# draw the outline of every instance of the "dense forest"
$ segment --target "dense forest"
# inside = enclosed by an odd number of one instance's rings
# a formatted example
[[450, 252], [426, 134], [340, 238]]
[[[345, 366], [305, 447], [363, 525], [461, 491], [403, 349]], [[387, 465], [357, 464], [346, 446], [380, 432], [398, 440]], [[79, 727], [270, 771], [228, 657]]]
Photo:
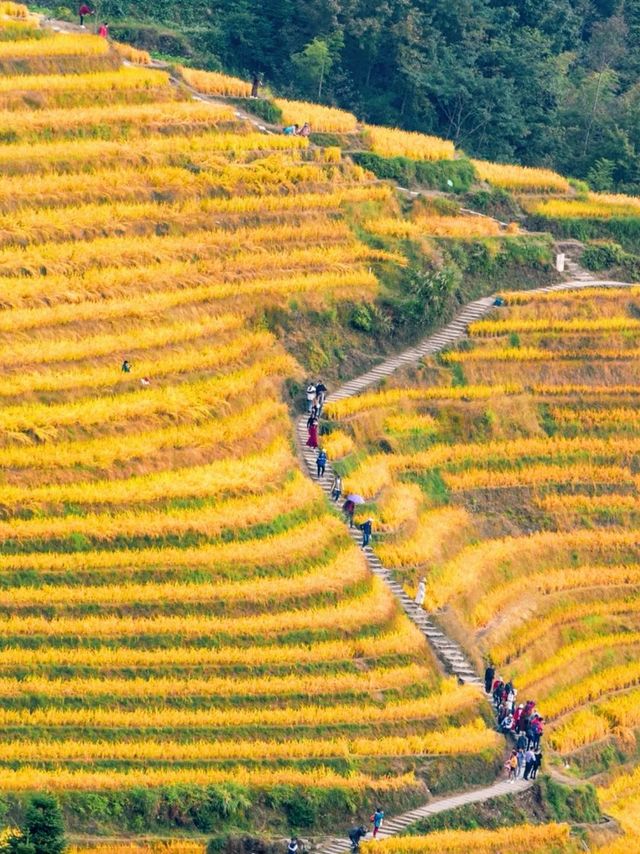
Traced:
[[103, 0], [100, 11], [140, 43], [158, 41], [206, 66], [243, 74], [261, 72], [266, 83], [279, 93], [344, 106], [370, 122], [435, 133], [449, 138], [470, 155], [534, 165], [547, 165], [578, 178], [586, 178], [595, 189], [640, 190], [640, 0], [370, 0], [153, 0]]

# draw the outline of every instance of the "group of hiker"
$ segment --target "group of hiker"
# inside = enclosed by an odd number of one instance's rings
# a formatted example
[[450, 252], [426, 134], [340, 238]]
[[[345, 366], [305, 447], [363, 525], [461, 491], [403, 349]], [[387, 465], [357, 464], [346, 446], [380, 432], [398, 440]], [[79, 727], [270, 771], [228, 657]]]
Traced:
[[304, 124], [300, 126], [296, 123], [291, 124], [287, 125], [283, 128], [283, 133], [286, 135], [296, 135], [302, 137], [309, 137], [311, 133], [311, 127], [309, 122], [304, 122]]
[[[78, 13], [80, 22], [80, 26], [84, 28], [85, 24], [84, 25], [85, 18], [96, 15], [95, 10], [91, 8], [88, 4], [84, 3], [79, 6]], [[98, 35], [104, 38], [108, 38], [109, 34], [109, 24], [105, 22], [102, 22], [98, 30]]]
[[528, 700], [524, 703], [517, 704], [517, 690], [511, 681], [504, 682], [496, 673], [493, 665], [488, 665], [484, 675], [485, 692], [491, 695], [497, 715], [498, 727], [502, 733], [513, 738], [515, 745], [505, 765], [508, 781], [513, 782], [517, 779], [535, 779], [542, 762], [542, 752], [540, 744], [544, 729], [544, 719], [536, 710], [535, 700]]
[[[325, 384], [320, 380], [316, 382], [310, 382], [306, 389], [306, 402], [308, 415], [307, 424], [308, 435], [306, 445], [317, 451], [316, 461], [317, 479], [324, 478], [328, 460], [327, 452], [319, 445], [319, 420], [321, 416], [327, 392]], [[354, 527], [354, 516], [356, 504], [353, 499], [360, 497], [348, 495], [341, 507], [350, 528]], [[362, 532], [362, 548], [367, 548], [371, 539], [373, 521], [369, 518], [357, 526]], [[342, 497], [342, 480], [339, 474], [335, 473], [331, 485], [331, 498], [335, 503]]]

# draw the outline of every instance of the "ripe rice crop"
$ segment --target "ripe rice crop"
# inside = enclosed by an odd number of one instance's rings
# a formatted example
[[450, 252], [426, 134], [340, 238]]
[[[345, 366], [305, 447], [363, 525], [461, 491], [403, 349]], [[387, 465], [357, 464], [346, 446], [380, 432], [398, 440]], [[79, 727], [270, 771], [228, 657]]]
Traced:
[[[365, 673], [310, 674], [296, 673], [288, 675], [244, 677], [206, 676], [169, 677], [156, 675], [151, 680], [145, 677], [119, 678], [80, 677], [60, 679], [29, 675], [25, 680], [0, 677], [0, 697], [25, 697], [35, 692], [53, 699], [93, 696], [126, 700], [177, 697], [249, 697], [324, 696], [332, 699], [336, 694], [367, 695], [380, 691], [400, 689], [412, 685], [418, 680], [430, 680], [433, 674], [429, 667], [413, 664], [396, 667], [373, 668]], [[470, 747], [468, 753], [496, 745], [495, 735], [477, 723], [467, 735]], [[215, 624], [215, 620], [193, 617], [191, 621], [193, 635], [199, 622], [203, 636], [210, 635]], [[178, 630], [180, 623], [187, 624], [185, 619], [163, 618], [165, 624], [170, 619]], [[348, 609], [342, 608], [336, 616], [336, 622], [347, 617]], [[309, 626], [315, 626], [311, 609], [306, 615]], [[358, 608], [358, 618], [364, 616], [364, 608]], [[246, 619], [260, 623], [263, 617]], [[293, 613], [283, 611], [283, 620]], [[447, 744], [442, 740], [445, 753]], [[299, 618], [297, 628], [303, 624]], [[144, 635], [144, 624], [141, 628]]]
[[365, 561], [354, 550], [342, 551], [330, 564], [312, 567], [310, 572], [285, 578], [263, 579], [258, 587], [253, 579], [248, 581], [211, 584], [169, 582], [165, 583], [125, 583], [84, 587], [52, 585], [13, 588], [11, 592], [11, 605], [17, 608], [50, 605], [101, 604], [105, 605], [126, 604], [161, 604], [167, 601], [189, 603], [212, 602], [217, 599], [230, 603], [238, 603], [264, 606], [270, 600], [284, 601], [293, 598], [303, 598], [327, 592], [339, 592], [368, 578]]
[[25, 19], [30, 18], [30, 13], [28, 7], [25, 5], [8, 0], [4, 0], [0, 4], [0, 15], [6, 16], [19, 19]]
[[228, 161], [221, 159], [226, 151], [234, 150], [236, 161], [243, 164], [243, 157], [251, 155], [255, 152], [276, 151], [295, 152], [307, 148], [308, 142], [305, 138], [248, 133], [244, 134], [211, 133], [207, 132], [186, 136], [151, 136], [145, 139], [143, 151], [137, 146], [123, 150], [122, 141], [86, 139], [66, 141], [19, 143], [3, 146], [0, 152], [0, 162], [4, 174], [19, 175], [30, 174], [95, 172], [110, 166], [114, 168], [138, 167], [152, 165], [175, 165], [183, 168], [185, 158], [193, 158], [204, 167], [229, 166]]
[[[548, 169], [521, 166], [509, 164], [503, 164], [477, 160], [471, 160], [479, 178], [495, 186], [514, 191], [529, 193], [544, 193], [548, 192], [561, 193], [568, 193], [571, 188], [566, 178]], [[550, 204], [555, 204], [554, 199]], [[544, 201], [544, 205], [550, 203]]]
[[[329, 725], [349, 722], [353, 715], [353, 704], [348, 703], [327, 706], [317, 705], [277, 708], [206, 709], [202, 710], [139, 707], [131, 711], [113, 708], [60, 709], [55, 707], [30, 710], [0, 710], [0, 725], [5, 726], [98, 726], [106, 729], [122, 727], [164, 729], [180, 727], [219, 728], [230, 726], [293, 727]], [[445, 688], [443, 693], [420, 699], [373, 705], [363, 702], [359, 704], [359, 720], [361, 724], [431, 719], [456, 712], [465, 707], [473, 707], [478, 701], [472, 690], [467, 687]]]
[[413, 536], [398, 543], [385, 543], [376, 550], [385, 565], [392, 567], [425, 566], [439, 559], [446, 544], [451, 544], [452, 539], [466, 531], [469, 525], [469, 516], [463, 508], [446, 508], [439, 510], [427, 511], [417, 518], [417, 530]]
[[497, 236], [502, 233], [501, 225], [494, 220], [488, 218], [460, 215], [462, 216], [424, 216], [411, 220], [387, 218], [378, 219], [365, 223], [365, 228], [378, 235], [406, 239], [417, 239], [423, 237], [440, 237], [467, 238]]
[[216, 761], [234, 759], [326, 759], [336, 757], [434, 755], [476, 753], [499, 746], [499, 737], [484, 727], [483, 722], [479, 719], [470, 726], [448, 729], [438, 733], [428, 733], [422, 736], [343, 739], [301, 739], [282, 741], [216, 741], [194, 740], [186, 743], [161, 740], [134, 742], [30, 741], [17, 741], [2, 744], [3, 753], [9, 761], [70, 761], [113, 760], [176, 761]]
[[33, 57], [41, 55], [54, 56], [97, 56], [107, 54], [109, 50], [109, 44], [107, 40], [98, 36], [88, 35], [79, 38], [74, 34], [56, 34], [44, 39], [28, 39], [15, 42], [0, 42], [0, 60], [28, 57]]
[[[373, 661], [383, 655], [422, 655], [425, 650], [424, 638], [408, 625], [396, 630], [399, 621], [392, 619], [376, 637], [348, 638], [332, 641], [318, 641], [312, 644], [276, 644], [242, 647], [232, 644], [212, 649], [200, 646], [139, 649], [123, 646], [107, 646], [88, 648], [62, 648], [40, 647], [36, 651], [14, 646], [3, 649], [0, 658], [3, 666], [49, 667], [53, 666], [115, 668], [202, 667], [220, 667], [283, 666], [293, 669], [295, 664], [328, 663], [335, 666], [359, 657]], [[239, 724], [256, 724], [264, 720], [264, 725], [296, 725], [337, 722], [350, 719], [349, 704], [328, 708], [325, 715], [316, 706], [300, 710], [300, 720], [294, 719], [293, 710], [289, 707], [291, 719], [287, 719], [285, 709], [258, 712], [247, 710], [207, 710], [189, 717], [184, 712], [166, 720], [165, 726], [190, 725], [204, 727], [231, 726], [237, 714]], [[451, 691], [453, 684], [443, 681], [439, 692], [430, 694], [425, 702], [407, 706], [403, 702], [393, 713], [376, 706], [363, 710], [363, 715], [382, 720], [400, 719], [404, 717], [436, 717], [476, 705], [477, 699], [470, 692]], [[51, 707], [46, 713], [49, 725], [64, 724], [65, 716], [59, 709]], [[139, 725], [156, 726], [160, 707], [147, 719], [140, 710]], [[89, 724], [91, 711], [86, 709], [87, 714], [76, 716], [77, 723]], [[103, 716], [94, 722], [107, 727], [122, 725], [108, 720]], [[5, 708], [0, 714], [6, 713], [5, 725], [19, 720]], [[120, 721], [131, 721], [131, 717], [120, 715]]]
[[369, 140], [373, 152], [383, 157], [408, 157], [414, 160], [452, 160], [455, 156], [455, 147], [450, 140], [428, 135], [423, 133], [414, 133], [396, 128], [387, 128], [374, 125], [365, 125], [365, 133]]
[[155, 232], [159, 226], [178, 230], [185, 228], [191, 231], [198, 227], [204, 227], [214, 215], [246, 216], [269, 212], [283, 214], [289, 211], [313, 210], [324, 211], [337, 209], [343, 204], [387, 199], [390, 195], [387, 187], [352, 186], [321, 193], [292, 193], [281, 196], [243, 196], [226, 199], [194, 199], [170, 205], [155, 202], [129, 203], [117, 203], [110, 205], [91, 204], [50, 211], [20, 211], [16, 214], [0, 216], [0, 247], [17, 244], [40, 243], [47, 241], [84, 240], [89, 238], [124, 233], [141, 236]]
[[123, 59], [136, 65], [150, 65], [152, 61], [151, 55], [145, 50], [136, 48], [129, 44], [112, 41], [110, 41], [111, 46]]
[[472, 337], [488, 337], [498, 335], [506, 335], [513, 332], [528, 333], [579, 334], [596, 332], [619, 332], [634, 331], [640, 329], [640, 320], [629, 317], [603, 317], [595, 319], [577, 319], [555, 320], [549, 318], [537, 319], [526, 319], [488, 320], [476, 321], [470, 325], [469, 330]]
[[376, 778], [353, 772], [344, 775], [323, 767], [302, 770], [292, 769], [248, 769], [240, 766], [217, 769], [212, 767], [192, 768], [175, 768], [169, 767], [119, 770], [80, 770], [61, 766], [46, 770], [38, 767], [25, 765], [13, 770], [6, 769], [0, 781], [0, 790], [9, 792], [41, 790], [52, 791], [120, 791], [135, 787], [154, 788], [184, 785], [207, 786], [229, 783], [252, 788], [269, 789], [285, 786], [330, 789], [340, 788], [354, 792], [363, 790], [379, 792], [393, 792], [417, 785], [413, 773]]
[[69, 854], [205, 854], [205, 844], [197, 840], [181, 839], [173, 840], [145, 840], [141, 842], [134, 841], [110, 842], [100, 842], [81, 846], [73, 845], [68, 848]]
[[541, 825], [524, 824], [500, 828], [496, 830], [475, 829], [471, 830], [441, 830], [432, 832], [427, 836], [404, 836], [362, 843], [363, 851], [367, 854], [380, 851], [384, 854], [429, 854], [467, 854], [472, 851], [476, 854], [493, 854], [498, 851], [519, 849], [526, 850], [527, 854], [546, 854], [577, 851], [570, 841], [570, 828], [568, 824], [559, 824], [552, 823]]
[[587, 199], [549, 199], [536, 204], [531, 212], [543, 217], [557, 219], [575, 218], [579, 219], [588, 218], [636, 218], [640, 209], [640, 202], [637, 198], [632, 196], [589, 193]]
[[129, 135], [141, 133], [145, 129], [197, 127], [201, 130], [233, 120], [233, 109], [226, 105], [196, 103], [187, 101], [163, 104], [120, 104], [103, 106], [49, 109], [27, 112], [12, 112], [0, 117], [0, 133], [28, 139], [41, 134], [51, 138], [69, 132], [76, 136], [84, 128], [90, 132], [96, 127], [102, 132], [112, 126], [124, 126]]
[[357, 118], [353, 115], [340, 109], [305, 102], [280, 99], [276, 99], [275, 104], [282, 112], [282, 121], [284, 125], [298, 124], [300, 126], [307, 122], [311, 125], [312, 131], [320, 132], [349, 133], [355, 132], [357, 128]]
[[[168, 86], [169, 76], [167, 72], [153, 69], [131, 68], [124, 68], [114, 71], [103, 71], [72, 75], [59, 75], [53, 74], [14, 76], [0, 76], [0, 95], [7, 93], [36, 91], [40, 93], [60, 91], [79, 92], [99, 92], [105, 90], [154, 89]], [[72, 37], [75, 44], [78, 41], [76, 37]], [[99, 40], [104, 46], [104, 39]]]
[[239, 98], [248, 98], [251, 94], [251, 84], [240, 79], [216, 72], [202, 71], [180, 66], [178, 69], [185, 82], [199, 92], [208, 95], [214, 95], [229, 96]]
[[[564, 852], [571, 854], [577, 850], [570, 838], [570, 828], [568, 824], [531, 825], [527, 824], [504, 827], [497, 830], [476, 829], [472, 830], [443, 830], [431, 832], [428, 836], [410, 836], [385, 839], [380, 842], [380, 850], [401, 854], [410, 854], [424, 852], [450, 852], [450, 854], [465, 854], [470, 851], [488, 854], [502, 850], [502, 846], [526, 846], [527, 854], [560, 854]], [[379, 841], [363, 843], [367, 852], [371, 852]]]

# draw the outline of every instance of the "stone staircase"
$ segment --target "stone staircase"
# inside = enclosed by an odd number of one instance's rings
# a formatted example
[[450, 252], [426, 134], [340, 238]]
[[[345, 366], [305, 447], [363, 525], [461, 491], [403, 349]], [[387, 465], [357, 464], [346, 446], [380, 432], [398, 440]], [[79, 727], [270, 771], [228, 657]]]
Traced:
[[[378, 834], [378, 839], [384, 839], [398, 834], [412, 824], [424, 818], [462, 806], [524, 791], [533, 785], [531, 781], [516, 780], [513, 784], [503, 780], [490, 786], [435, 800], [408, 812], [385, 820]], [[350, 845], [348, 839], [333, 838], [319, 849], [320, 854], [344, 854], [350, 850]]]

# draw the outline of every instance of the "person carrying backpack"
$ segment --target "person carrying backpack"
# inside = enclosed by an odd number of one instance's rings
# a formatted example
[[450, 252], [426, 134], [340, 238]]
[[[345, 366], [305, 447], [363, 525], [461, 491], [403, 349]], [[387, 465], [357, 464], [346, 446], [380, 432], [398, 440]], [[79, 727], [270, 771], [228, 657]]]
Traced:
[[373, 838], [376, 838], [379, 831], [382, 825], [384, 818], [384, 812], [381, 807], [377, 807], [375, 813], [370, 817], [370, 821], [373, 825]]
[[324, 477], [327, 460], [327, 455], [325, 449], [320, 449], [316, 458], [317, 474], [318, 479]]
[[344, 503], [342, 507], [342, 511], [344, 512], [346, 518], [349, 523], [349, 527], [352, 528], [354, 527], [354, 521], [355, 503], [347, 498]]
[[371, 538], [372, 530], [372, 519], [370, 518], [363, 523], [359, 526], [362, 531], [362, 549], [366, 548], [369, 544]]
[[359, 851], [360, 840], [367, 834], [367, 829], [362, 825], [358, 827], [352, 828], [349, 832], [349, 838], [351, 842], [351, 849], [354, 854]]

